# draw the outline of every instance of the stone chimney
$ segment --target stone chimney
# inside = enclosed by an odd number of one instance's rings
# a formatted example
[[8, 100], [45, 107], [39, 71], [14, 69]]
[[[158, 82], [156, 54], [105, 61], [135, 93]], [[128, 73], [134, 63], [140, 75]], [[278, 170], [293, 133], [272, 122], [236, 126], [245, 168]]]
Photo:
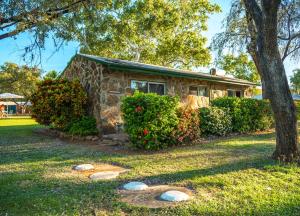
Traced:
[[217, 73], [216, 68], [211, 68], [210, 70], [210, 74], [213, 75], [215, 75], [216, 77]]

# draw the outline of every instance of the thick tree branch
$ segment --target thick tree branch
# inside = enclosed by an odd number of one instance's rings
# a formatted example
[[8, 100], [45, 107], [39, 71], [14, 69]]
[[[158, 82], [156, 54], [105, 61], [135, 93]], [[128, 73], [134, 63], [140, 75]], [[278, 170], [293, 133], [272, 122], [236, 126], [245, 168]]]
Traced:
[[[38, 7], [28, 12], [20, 14], [19, 15], [4, 19], [0, 17], [0, 30], [4, 30], [8, 28], [13, 26], [17, 26], [15, 29], [0, 35], [0, 40], [5, 38], [14, 36], [26, 30], [34, 27], [38, 24], [42, 22], [46, 18], [51, 21], [70, 12], [72, 10], [78, 6], [78, 5], [88, 1], [89, 0], [79, 0], [60, 8], [53, 8], [49, 9], [45, 12], [40, 12]], [[32, 17], [35, 19], [29, 18], [27, 17]], [[18, 26], [23, 26], [21, 27], [17, 28], [19, 27]]]
[[259, 6], [255, 0], [243, 0], [245, 6], [247, 11], [249, 12], [251, 16], [254, 21], [257, 28], [257, 29], [261, 30], [262, 28], [262, 21], [263, 17], [262, 12]]

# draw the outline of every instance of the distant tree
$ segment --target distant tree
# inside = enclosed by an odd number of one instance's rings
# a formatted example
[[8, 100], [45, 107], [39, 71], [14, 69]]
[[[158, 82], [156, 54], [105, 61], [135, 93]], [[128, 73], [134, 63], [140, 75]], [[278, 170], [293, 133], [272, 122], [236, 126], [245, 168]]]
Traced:
[[242, 79], [244, 79], [253, 82], [260, 82], [260, 78], [255, 65], [253, 61], [249, 59], [247, 54], [242, 53], [241, 55], [235, 56], [231, 54], [229, 54], [225, 55], [220, 58], [219, 58], [217, 63], [220, 68], [226, 71], [226, 73], [232, 75], [237, 78]]
[[49, 71], [45, 74], [43, 78], [45, 79], [49, 79], [53, 80], [58, 78], [59, 76], [58, 72], [54, 70], [50, 70], [52, 71]]
[[300, 69], [296, 69], [293, 71], [293, 75], [290, 77], [290, 81], [292, 85], [293, 90], [298, 94], [299, 94], [300, 88]]
[[37, 67], [19, 66], [16, 64], [7, 62], [0, 66], [0, 92], [2, 93], [7, 92], [12, 93], [19, 94], [26, 97], [27, 98], [35, 91], [37, 82], [40, 80], [40, 76], [41, 72]]

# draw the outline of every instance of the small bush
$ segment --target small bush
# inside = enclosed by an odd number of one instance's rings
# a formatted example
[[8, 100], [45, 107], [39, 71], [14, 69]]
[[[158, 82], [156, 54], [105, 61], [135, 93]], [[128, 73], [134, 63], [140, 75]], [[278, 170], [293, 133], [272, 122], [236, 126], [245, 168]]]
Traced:
[[297, 115], [297, 119], [300, 120], [300, 101], [294, 101], [295, 103]]
[[30, 100], [32, 103], [32, 115], [40, 124], [49, 125], [55, 128], [65, 130], [69, 123], [79, 119], [85, 115], [85, 106], [87, 101], [87, 97], [86, 93], [81, 85], [78, 81], [70, 81], [63, 79], [57, 79], [53, 80], [47, 79], [38, 84], [38, 88], [36, 92], [31, 96]]
[[269, 102], [264, 100], [259, 100], [247, 98], [238, 98], [227, 97], [223, 98], [219, 98], [212, 101], [212, 106], [223, 108], [227, 108], [232, 119], [233, 132], [250, 132], [264, 130], [269, 129], [273, 124], [273, 116], [271, 108]]
[[232, 130], [232, 120], [227, 109], [215, 107], [209, 107], [207, 108], [200, 108], [200, 112], [199, 110], [201, 124], [200, 125], [201, 133], [205, 135], [213, 135], [224, 136], [231, 132]]
[[84, 116], [79, 120], [72, 122], [68, 131], [70, 134], [75, 135], [83, 136], [94, 135], [98, 134], [98, 131], [96, 125], [96, 119], [93, 117]]
[[121, 109], [123, 113], [123, 117], [125, 124], [125, 130], [129, 135], [131, 141], [134, 146], [141, 149], [154, 150], [165, 148], [172, 144], [171, 135], [174, 129], [178, 124], [179, 120], [176, 114], [176, 110], [178, 106], [178, 97], [160, 96], [156, 94], [151, 93], [147, 94], [139, 92], [136, 92], [133, 96], [123, 97]]
[[177, 109], [177, 115], [179, 119], [179, 122], [177, 126], [174, 130], [172, 134], [172, 138], [173, 138], [175, 144], [190, 143], [196, 140], [200, 137], [200, 124], [198, 110], [196, 110], [186, 107], [181, 107]]

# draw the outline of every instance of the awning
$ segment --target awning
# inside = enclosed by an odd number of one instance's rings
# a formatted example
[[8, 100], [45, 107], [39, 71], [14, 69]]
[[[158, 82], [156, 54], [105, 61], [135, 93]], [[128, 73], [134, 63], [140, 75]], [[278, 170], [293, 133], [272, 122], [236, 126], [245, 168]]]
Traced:
[[0, 99], [21, 99], [25, 97], [22, 96], [10, 93], [3, 93], [1, 94], [0, 95]]

